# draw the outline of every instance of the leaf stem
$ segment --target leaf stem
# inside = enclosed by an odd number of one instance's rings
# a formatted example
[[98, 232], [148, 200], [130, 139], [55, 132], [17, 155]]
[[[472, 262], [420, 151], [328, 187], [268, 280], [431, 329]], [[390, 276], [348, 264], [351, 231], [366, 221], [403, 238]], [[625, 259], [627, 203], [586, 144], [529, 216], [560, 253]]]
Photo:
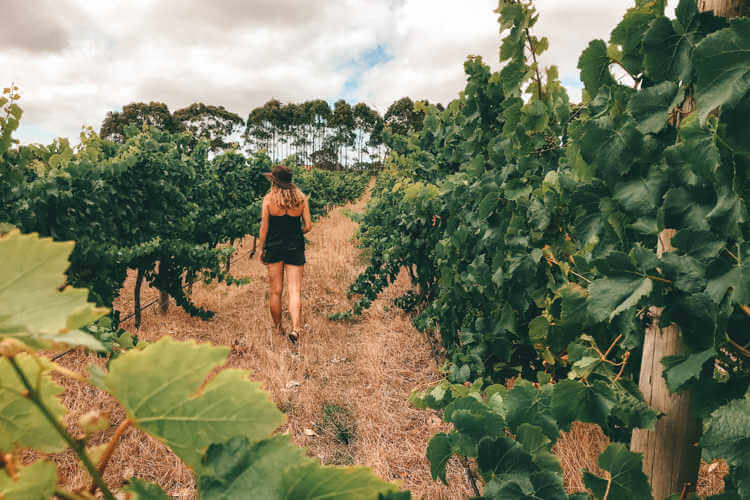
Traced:
[[8, 358], [11, 365], [28, 392], [28, 398], [37, 406], [44, 416], [73, 450], [79, 458], [91, 476], [93, 481], [101, 490], [104, 496], [108, 500], [115, 500], [114, 496], [109, 489], [94, 465], [86, 453], [83, 443], [71, 437], [47, 407], [43, 403], [39, 394], [32, 386], [13, 356]]
[[630, 356], [630, 351], [626, 351], [623, 357], [623, 361], [622, 361], [620, 369], [613, 381], [613, 384], [617, 382], [622, 375], [624, 371], [624, 369]]
[[620, 339], [622, 338], [622, 334], [619, 334], [615, 339], [607, 350], [604, 354], [603, 357], [606, 359], [611, 351], [615, 346]]
[[531, 42], [531, 36], [528, 27], [525, 28], [526, 37], [529, 47], [530, 53], [531, 53], [535, 68], [537, 88], [538, 88], [538, 96], [539, 100], [543, 100], [542, 84], [535, 52], [533, 46]]
[[[99, 474], [103, 475], [105, 469], [124, 431], [132, 424], [132, 419], [127, 418], [120, 423], [113, 436], [109, 442], [105, 450], [97, 467]], [[90, 489], [90, 493], [94, 493], [97, 487], [96, 483], [93, 483]]]
[[673, 283], [672, 280], [667, 279], [656, 276], [648, 275], [646, 277], [653, 280], [663, 282], [668, 284], [672, 284]]
[[54, 490], [54, 495], [64, 500], [84, 500], [87, 498], [58, 488]]
[[725, 336], [727, 340], [739, 353], [748, 358], [750, 358], [750, 350], [748, 350], [734, 341], [729, 335], [725, 333]]

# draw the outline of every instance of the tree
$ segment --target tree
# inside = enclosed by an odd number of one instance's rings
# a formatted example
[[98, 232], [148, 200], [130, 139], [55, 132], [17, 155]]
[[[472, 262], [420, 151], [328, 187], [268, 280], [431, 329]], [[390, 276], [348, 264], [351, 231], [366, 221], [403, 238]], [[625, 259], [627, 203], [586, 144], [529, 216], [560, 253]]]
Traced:
[[347, 148], [353, 145], [354, 137], [354, 118], [352, 112], [352, 107], [345, 100], [341, 99], [334, 104], [332, 116], [328, 124], [335, 128], [335, 138], [336, 148], [338, 152], [339, 161], [343, 166], [347, 166]]
[[126, 128], [130, 126], [135, 128], [135, 132], [139, 132], [145, 125], [152, 126], [164, 131], [172, 133], [181, 131], [183, 127], [180, 122], [173, 117], [166, 104], [158, 102], [135, 102], [124, 106], [122, 112], [108, 112], [102, 124], [99, 135], [104, 139], [123, 144], [126, 139]]
[[183, 128], [192, 133], [195, 138], [209, 140], [209, 151], [218, 152], [226, 149], [231, 146], [230, 138], [237, 133], [245, 123], [240, 116], [227, 110], [222, 106], [213, 106], [200, 103], [194, 103], [187, 107], [174, 112], [174, 118]]
[[355, 134], [355, 150], [358, 156], [358, 162], [360, 165], [363, 161], [363, 153], [368, 152], [369, 135], [370, 137], [379, 117], [377, 112], [364, 103], [359, 102], [353, 107], [353, 114]]

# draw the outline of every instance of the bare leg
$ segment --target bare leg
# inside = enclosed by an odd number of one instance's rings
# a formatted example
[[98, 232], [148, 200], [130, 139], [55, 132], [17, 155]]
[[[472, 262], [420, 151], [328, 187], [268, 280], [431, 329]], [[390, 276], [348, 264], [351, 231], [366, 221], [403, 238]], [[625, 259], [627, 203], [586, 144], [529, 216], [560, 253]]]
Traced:
[[281, 330], [282, 312], [282, 305], [281, 300], [283, 289], [284, 265], [283, 261], [266, 265], [268, 271], [269, 281], [269, 301], [270, 313], [274, 322], [274, 326], [277, 330]]
[[289, 306], [289, 310], [292, 321], [292, 329], [299, 332], [302, 310], [301, 291], [304, 266], [287, 265], [285, 267], [286, 269], [288, 286]]

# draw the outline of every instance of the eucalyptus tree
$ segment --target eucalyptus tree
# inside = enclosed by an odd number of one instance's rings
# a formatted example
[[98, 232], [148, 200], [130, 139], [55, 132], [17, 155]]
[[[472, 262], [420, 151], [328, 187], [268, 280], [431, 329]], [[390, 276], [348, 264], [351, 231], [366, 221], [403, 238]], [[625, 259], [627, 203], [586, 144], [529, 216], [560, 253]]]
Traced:
[[102, 123], [99, 135], [104, 139], [123, 144], [126, 140], [126, 127], [135, 127], [135, 132], [141, 131], [145, 125], [155, 127], [160, 130], [172, 133], [180, 132], [183, 128], [182, 124], [171, 114], [167, 105], [160, 102], [134, 102], [124, 106], [122, 112], [112, 111], [107, 113]]
[[354, 118], [352, 112], [352, 107], [344, 99], [340, 99], [335, 102], [330, 124], [335, 129], [335, 139], [340, 163], [345, 167], [348, 165], [347, 147], [353, 145], [354, 137]]
[[232, 138], [241, 131], [245, 123], [240, 116], [227, 110], [222, 106], [214, 106], [201, 103], [194, 103], [189, 106], [175, 111], [173, 117], [178, 122], [197, 139], [206, 139], [209, 143], [209, 150], [215, 153], [229, 148], [233, 142]]
[[[421, 130], [423, 121], [425, 116], [424, 111], [415, 107], [415, 103], [410, 97], [404, 97], [393, 102], [389, 107], [384, 115], [385, 125], [391, 128], [393, 133], [401, 135], [407, 135], [413, 132], [417, 132]], [[424, 100], [427, 105], [429, 101]]]

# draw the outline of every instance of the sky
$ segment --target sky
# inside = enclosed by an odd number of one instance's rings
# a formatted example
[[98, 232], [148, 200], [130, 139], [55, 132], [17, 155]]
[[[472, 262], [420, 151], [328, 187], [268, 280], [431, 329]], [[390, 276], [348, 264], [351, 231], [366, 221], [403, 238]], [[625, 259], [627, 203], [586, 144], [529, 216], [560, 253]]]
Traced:
[[[120, 110], [127, 103], [139, 101], [164, 101], [172, 111], [197, 102], [223, 106], [245, 118], [250, 111], [273, 97], [287, 103], [320, 98], [333, 102], [341, 97], [353, 104], [362, 100], [383, 114], [392, 102], [404, 96], [447, 104], [466, 86], [463, 65], [467, 55], [479, 55], [495, 70], [499, 69], [498, 51], [500, 39], [496, 13], [497, 0], [218, 0], [142, 0], [95, 2], [84, 0], [3, 0], [4, 25], [0, 33], [1, 86], [19, 85], [24, 116], [16, 136], [23, 143], [49, 143], [56, 137], [67, 137], [76, 142], [83, 124], [98, 129], [107, 112]], [[573, 102], [580, 99], [581, 84], [576, 66], [579, 55], [592, 38], [609, 39], [609, 33], [635, 0], [536, 0], [540, 18], [533, 33], [549, 37], [550, 49], [541, 57], [541, 65], [555, 64]]]

